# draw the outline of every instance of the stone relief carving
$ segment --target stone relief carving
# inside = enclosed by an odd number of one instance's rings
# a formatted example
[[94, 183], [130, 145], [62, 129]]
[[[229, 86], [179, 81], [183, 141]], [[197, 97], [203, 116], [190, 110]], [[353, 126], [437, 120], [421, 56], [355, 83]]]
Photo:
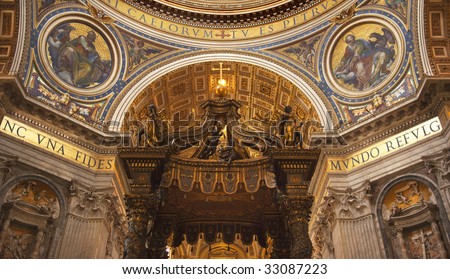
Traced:
[[6, 179], [8, 175], [14, 174], [13, 173], [13, 168], [16, 163], [17, 163], [18, 157], [10, 155], [4, 154], [0, 154], [0, 187]]
[[60, 206], [57, 198], [55, 193], [47, 186], [42, 185], [33, 180], [27, 180], [20, 183], [8, 192], [5, 198], [5, 203], [13, 203], [21, 201], [27, 203], [34, 205], [41, 209], [45, 210], [47, 212], [51, 213], [51, 217], [55, 219], [59, 217], [60, 210]]
[[340, 218], [345, 219], [355, 219], [371, 213], [370, 208], [370, 199], [372, 195], [370, 193], [370, 186], [368, 182], [365, 182], [361, 187], [355, 188], [348, 188], [345, 190], [330, 188], [328, 188], [329, 194], [324, 196], [323, 201], [318, 207], [318, 217], [312, 227], [311, 232], [313, 248], [313, 258], [322, 258], [322, 253], [326, 252], [332, 256], [334, 252], [334, 246], [332, 233], [336, 220]]
[[29, 179], [22, 181], [10, 188], [5, 197], [1, 210], [0, 253], [0, 258], [45, 258], [49, 247], [52, 240], [55, 228], [55, 223], [60, 215], [60, 203], [54, 191], [46, 184], [38, 180]]
[[432, 259], [437, 259], [446, 258], [446, 253], [444, 247], [437, 224], [435, 222], [422, 228], [414, 230], [407, 234], [406, 235], [406, 242], [408, 253], [410, 258], [423, 259], [423, 258]]
[[4, 234], [2, 231], [0, 250], [0, 258], [7, 259], [19, 259], [30, 258], [32, 244], [34, 237], [32, 234], [28, 233], [19, 234], [8, 227]]
[[335, 214], [332, 207], [332, 203], [334, 202], [334, 197], [328, 195], [324, 197], [324, 201], [317, 207], [319, 207], [317, 215], [317, 219], [312, 227], [311, 231], [313, 248], [313, 258], [320, 259], [322, 258], [322, 253], [326, 247], [328, 254], [334, 254], [334, 247], [332, 235], [332, 232], [335, 221]]
[[390, 241], [393, 257], [400, 258], [446, 258], [447, 254], [441, 233], [437, 202], [432, 192], [426, 184], [419, 180], [412, 179], [410, 180], [401, 180], [392, 186], [388, 190], [382, 200], [382, 217], [387, 227], [386, 232]]
[[335, 213], [337, 218], [357, 218], [370, 213], [370, 199], [372, 195], [370, 193], [370, 187], [369, 183], [364, 183], [362, 187], [356, 188], [357, 189], [348, 188], [344, 191], [336, 189], [329, 188], [330, 194], [331, 195], [330, 199], [331, 206]]
[[117, 201], [117, 197], [111, 192], [112, 188], [96, 189], [98, 188], [83, 186], [76, 181], [72, 181], [72, 183], [69, 190], [70, 190], [69, 208], [70, 212], [78, 215], [85, 218], [98, 217], [107, 217], [108, 213], [114, 208], [114, 205]]
[[105, 256], [107, 258], [113, 258], [115, 253], [117, 257], [122, 257], [124, 246], [124, 239], [126, 234], [127, 228], [125, 220], [125, 216], [121, 211], [117, 196], [112, 192], [112, 188], [101, 188], [87, 187], [76, 181], [72, 181], [70, 188], [69, 208], [70, 212], [84, 218], [105, 218], [108, 224], [109, 233]]
[[419, 186], [419, 182], [412, 180], [407, 182], [405, 186], [397, 187], [393, 190], [389, 191], [391, 197], [388, 197], [386, 202], [383, 203], [383, 220], [388, 221], [394, 217], [399, 215], [404, 210], [410, 207], [415, 206], [423, 206], [428, 202], [435, 203], [434, 198], [429, 191], [425, 190], [424, 186]]
[[437, 154], [431, 156], [423, 157], [424, 162], [425, 160], [425, 165], [428, 169], [428, 173], [432, 173], [437, 177], [438, 183], [441, 188], [450, 186], [450, 149], [448, 148]]

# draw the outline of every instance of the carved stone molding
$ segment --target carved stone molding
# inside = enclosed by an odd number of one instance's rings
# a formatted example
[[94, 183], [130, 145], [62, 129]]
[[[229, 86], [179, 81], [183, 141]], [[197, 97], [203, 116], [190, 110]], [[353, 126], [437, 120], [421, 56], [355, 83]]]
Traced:
[[111, 229], [110, 237], [107, 244], [106, 253], [105, 257], [108, 258], [114, 258], [113, 255], [113, 248], [115, 245], [115, 247], [117, 254], [117, 258], [121, 258], [123, 257], [124, 249], [124, 241], [128, 231], [127, 223], [125, 220], [125, 216], [121, 215], [119, 215], [113, 222], [112, 231]]
[[334, 246], [332, 236], [332, 232], [333, 226], [335, 222], [335, 214], [332, 205], [334, 198], [330, 195], [324, 196], [324, 200], [318, 207], [317, 219], [313, 225], [311, 231], [311, 236], [313, 248], [313, 253], [312, 258], [321, 259], [324, 247], [327, 248], [329, 253], [332, 254], [334, 253]]
[[438, 182], [439, 188], [444, 189], [450, 187], [450, 148], [447, 148], [436, 154], [430, 156], [422, 157], [425, 163], [425, 165], [428, 169], [428, 173], [433, 173], [436, 177]]
[[79, 183], [75, 179], [70, 186], [69, 212], [83, 218], [107, 218], [115, 215], [118, 211], [118, 197], [112, 192], [113, 188], [100, 188], [88, 187]]
[[16, 163], [17, 163], [18, 159], [18, 157], [12, 155], [4, 154], [0, 154], [0, 187], [9, 175], [13, 174], [13, 168]]
[[332, 232], [337, 220], [341, 219], [345, 220], [352, 219], [356, 219], [370, 214], [370, 186], [368, 180], [359, 187], [355, 188], [340, 189], [328, 188], [329, 192], [328, 195], [324, 196], [322, 203], [318, 205], [317, 218], [311, 229], [311, 236], [313, 248], [313, 258], [322, 258], [324, 252], [328, 253], [328, 257], [334, 257], [334, 245]]
[[124, 214], [118, 199], [114, 192], [112, 187], [96, 188], [83, 185], [74, 179], [69, 189], [70, 196], [69, 199], [69, 212], [72, 216], [76, 216], [76, 220], [87, 220], [92, 219], [97, 220], [102, 219], [106, 225], [108, 234], [104, 236], [106, 242], [106, 251], [104, 256], [107, 258], [112, 258], [121, 257], [123, 253], [123, 244], [127, 229]]
[[336, 218], [351, 219], [355, 219], [366, 215], [371, 213], [370, 208], [370, 199], [372, 196], [370, 193], [370, 186], [368, 182], [364, 182], [360, 187], [355, 188], [339, 189], [329, 188], [330, 195], [329, 195], [328, 199], [330, 199], [330, 205], [334, 213]]

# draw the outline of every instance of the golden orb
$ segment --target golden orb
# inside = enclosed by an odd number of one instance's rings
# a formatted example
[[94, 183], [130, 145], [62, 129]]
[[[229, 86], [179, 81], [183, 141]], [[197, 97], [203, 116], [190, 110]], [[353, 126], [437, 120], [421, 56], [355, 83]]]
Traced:
[[218, 82], [219, 85], [226, 86], [226, 80], [224, 79], [220, 79]]
[[223, 85], [219, 84], [216, 88], [216, 94], [220, 97], [225, 97], [227, 94], [227, 87]]

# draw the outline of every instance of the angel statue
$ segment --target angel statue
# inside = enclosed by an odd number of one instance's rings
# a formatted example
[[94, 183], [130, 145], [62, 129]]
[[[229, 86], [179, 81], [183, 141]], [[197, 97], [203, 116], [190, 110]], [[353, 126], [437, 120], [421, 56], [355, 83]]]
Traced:
[[281, 116], [279, 124], [279, 132], [280, 136], [284, 139], [285, 146], [292, 146], [292, 147], [300, 145], [301, 148], [302, 136], [300, 131], [300, 127], [304, 124], [298, 120], [292, 111], [292, 109], [289, 105], [284, 108], [284, 114]]
[[130, 110], [125, 113], [124, 120], [124, 131], [130, 133], [130, 143], [132, 147], [137, 147], [139, 144], [139, 138], [138, 134], [139, 132], [139, 128], [136, 124], [137, 116], [134, 107], [131, 107]]

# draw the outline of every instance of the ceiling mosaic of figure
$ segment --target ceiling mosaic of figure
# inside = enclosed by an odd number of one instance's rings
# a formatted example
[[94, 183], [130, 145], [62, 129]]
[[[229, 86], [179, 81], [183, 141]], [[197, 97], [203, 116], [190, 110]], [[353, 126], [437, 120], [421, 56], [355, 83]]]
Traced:
[[[414, 45], [418, 44], [418, 35], [413, 32], [414, 24], [411, 15], [414, 11], [413, 1], [318, 1], [314, 2], [290, 1], [254, 1], [216, 3], [209, 1], [97, 1], [34, 1], [29, 4], [33, 20], [28, 27], [30, 31], [26, 38], [21, 76], [27, 94], [41, 105], [53, 108], [98, 130], [119, 130], [125, 113], [143, 97], [144, 92], [152, 91], [145, 99], [159, 98], [160, 102], [178, 94], [177, 101], [187, 97], [186, 101], [156, 104], [158, 108], [163, 106], [177, 117], [186, 117], [190, 106], [209, 98], [206, 93], [213, 81], [207, 78], [213, 66], [232, 55], [231, 71], [225, 73], [229, 77], [231, 90], [246, 107], [254, 107], [252, 118], [259, 109], [280, 110], [278, 106], [294, 95], [301, 95], [302, 103], [317, 111], [317, 117], [324, 127], [344, 130], [414, 98], [421, 83], [421, 66]], [[182, 79], [171, 84], [167, 97], [155, 92], [163, 77], [173, 76], [175, 69]], [[255, 18], [261, 12], [269, 12], [285, 6], [292, 7], [281, 14]], [[283, 79], [287, 90], [273, 87], [274, 79]], [[187, 95], [190, 90], [203, 93], [194, 98]], [[175, 11], [169, 18], [165, 10]], [[225, 11], [220, 14], [213, 13], [219, 9]], [[201, 63], [194, 69], [190, 65]]]

